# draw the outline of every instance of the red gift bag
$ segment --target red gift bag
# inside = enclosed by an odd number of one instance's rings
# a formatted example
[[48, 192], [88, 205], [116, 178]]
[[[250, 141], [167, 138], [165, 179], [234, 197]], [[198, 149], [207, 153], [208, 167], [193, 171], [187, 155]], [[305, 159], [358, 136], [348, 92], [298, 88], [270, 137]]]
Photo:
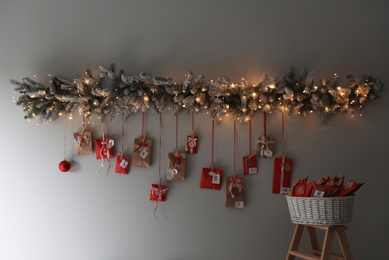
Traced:
[[94, 140], [95, 144], [96, 155], [96, 159], [100, 159], [113, 158], [114, 156], [114, 140], [111, 138], [99, 138], [101, 139], [96, 139]]
[[240, 208], [244, 208], [245, 200], [245, 189], [243, 179], [239, 177], [235, 178], [233, 177], [229, 177], [228, 179], [227, 177], [226, 194], [226, 207]]
[[255, 154], [254, 154], [247, 156], [243, 156], [243, 174], [246, 175], [257, 174], [258, 172], [257, 159]]
[[200, 188], [211, 189], [216, 190], [220, 190], [222, 185], [222, 182], [223, 170], [217, 169], [213, 169], [213, 171], [212, 172], [212, 168], [203, 168], [202, 171], [201, 181], [200, 184]]
[[150, 200], [155, 201], [166, 201], [167, 191], [167, 186], [165, 185], [153, 184], [151, 185], [150, 196]]
[[199, 142], [198, 136], [190, 135], [188, 135], [186, 141], [185, 150], [187, 153], [196, 154], [197, 154], [198, 148], [198, 140]]
[[273, 181], [272, 193], [282, 194], [286, 194], [289, 192], [291, 184], [291, 176], [292, 166], [293, 160], [291, 159], [285, 158], [284, 165], [283, 163], [283, 158], [275, 158], [274, 162], [274, 166]]
[[115, 173], [124, 174], [128, 174], [129, 170], [130, 161], [130, 157], [129, 156], [119, 155], [116, 158], [116, 162]]

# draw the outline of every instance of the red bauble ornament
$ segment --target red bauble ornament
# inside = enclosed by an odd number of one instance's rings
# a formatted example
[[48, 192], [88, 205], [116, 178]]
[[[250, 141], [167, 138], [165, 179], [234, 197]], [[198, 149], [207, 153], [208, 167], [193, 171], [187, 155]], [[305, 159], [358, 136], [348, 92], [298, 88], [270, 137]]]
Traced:
[[66, 161], [68, 160], [64, 160], [59, 163], [59, 167], [60, 171], [64, 172], [68, 172], [70, 170], [71, 166], [70, 162]]

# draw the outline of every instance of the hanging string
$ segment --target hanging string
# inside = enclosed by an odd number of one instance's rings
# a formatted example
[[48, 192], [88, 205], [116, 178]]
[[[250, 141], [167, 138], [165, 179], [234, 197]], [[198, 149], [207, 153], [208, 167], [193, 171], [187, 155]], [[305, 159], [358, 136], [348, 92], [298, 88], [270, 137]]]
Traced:
[[161, 190], [161, 155], [162, 151], [161, 153], [162, 147], [162, 113], [160, 113], [160, 125], [159, 142], [159, 166], [158, 170], [159, 182], [159, 187]]
[[212, 142], [212, 153], [211, 151], [212, 155], [212, 173], [214, 170], [214, 119], [212, 116], [212, 132], [211, 136]]
[[192, 111], [192, 138], [195, 134], [194, 129], [194, 111]]
[[67, 130], [67, 119], [65, 118], [64, 134], [64, 160], [66, 160], [66, 151], [67, 147], [66, 144], [67, 138], [66, 140]]
[[121, 159], [123, 159], [124, 153], [124, 112], [122, 112], [122, 138], [121, 153]]
[[284, 179], [285, 173], [285, 139], [284, 122], [284, 110], [282, 107], [282, 157], [281, 170], [280, 187], [280, 193], [282, 192], [283, 188]]
[[253, 154], [252, 153], [252, 121], [250, 118], [249, 123], [249, 155]]
[[263, 112], [264, 126], [264, 136], [267, 137], [267, 113], [265, 112]]
[[142, 112], [142, 142], [144, 142], [146, 137], [145, 128], [145, 112]]
[[[158, 159], [159, 163], [158, 168], [158, 175], [159, 181], [158, 192], [158, 196], [163, 196], [160, 194], [164, 191], [162, 191], [162, 187], [161, 168], [161, 163], [162, 137], [162, 113], [159, 113], [159, 121], [160, 126], [159, 137], [159, 146]], [[158, 220], [159, 220], [158, 215], [157, 217], [156, 212], [159, 206], [159, 198], [157, 198], [156, 203], [156, 205], [154, 209], [154, 217]]]
[[82, 129], [80, 134], [83, 135], [85, 130], [85, 115], [82, 115]]
[[178, 153], [178, 115], [176, 115], [176, 153]]
[[233, 133], [234, 137], [233, 138], [234, 146], [233, 150], [234, 148], [233, 154], [234, 152], [234, 179], [236, 179], [236, 120], [234, 120], [233, 129]]
[[285, 133], [284, 128], [284, 109], [282, 109], [282, 154], [283, 162], [284, 164], [285, 154], [285, 135], [284, 131]]

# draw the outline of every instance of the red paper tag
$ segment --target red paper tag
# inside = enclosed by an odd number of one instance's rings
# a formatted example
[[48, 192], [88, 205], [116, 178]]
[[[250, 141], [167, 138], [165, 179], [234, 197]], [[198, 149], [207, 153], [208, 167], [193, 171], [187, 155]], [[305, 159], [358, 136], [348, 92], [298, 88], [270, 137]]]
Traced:
[[128, 156], [124, 156], [118, 155], [116, 158], [116, 162], [115, 173], [124, 174], [128, 174], [129, 170], [130, 161], [130, 157]]
[[151, 185], [150, 196], [150, 200], [155, 201], [166, 201], [167, 191], [167, 186], [165, 185], [153, 184]]
[[200, 188], [211, 189], [216, 190], [220, 190], [222, 185], [222, 182], [223, 170], [217, 169], [212, 170], [211, 168], [203, 168], [202, 171], [201, 181], [200, 184]]
[[258, 172], [257, 159], [255, 154], [247, 156], [243, 156], [243, 173], [244, 175], [248, 175], [257, 174]]
[[185, 151], [188, 153], [195, 154], [197, 154], [198, 147], [198, 143], [199, 141], [198, 136], [196, 136], [188, 135], [186, 141]]
[[96, 158], [97, 159], [113, 158], [114, 156], [114, 140], [111, 138], [104, 138], [99, 139], [95, 139], [94, 142], [95, 142]]
[[[272, 193], [281, 194], [286, 194], [289, 192], [291, 183], [291, 176], [292, 166], [293, 160], [291, 159], [285, 158], [285, 162], [283, 166], [282, 163], [282, 158], [275, 158], [274, 162], [274, 166], [273, 181]], [[283, 178], [282, 185], [281, 184], [281, 179]], [[282, 175], [282, 169], [283, 171], [283, 176]]]

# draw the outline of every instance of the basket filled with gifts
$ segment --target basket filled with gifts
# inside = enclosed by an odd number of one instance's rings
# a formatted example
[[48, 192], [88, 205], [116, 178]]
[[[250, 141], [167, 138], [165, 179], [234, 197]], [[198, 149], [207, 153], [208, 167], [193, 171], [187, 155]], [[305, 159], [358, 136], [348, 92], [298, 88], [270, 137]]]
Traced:
[[301, 179], [294, 184], [286, 197], [292, 223], [299, 224], [308, 224], [328, 226], [342, 225], [351, 222], [352, 218], [353, 203], [355, 198], [354, 193], [365, 183], [359, 183], [353, 180], [351, 180], [346, 183], [344, 181], [344, 175], [333, 175], [314, 181], [308, 181], [308, 177]]

